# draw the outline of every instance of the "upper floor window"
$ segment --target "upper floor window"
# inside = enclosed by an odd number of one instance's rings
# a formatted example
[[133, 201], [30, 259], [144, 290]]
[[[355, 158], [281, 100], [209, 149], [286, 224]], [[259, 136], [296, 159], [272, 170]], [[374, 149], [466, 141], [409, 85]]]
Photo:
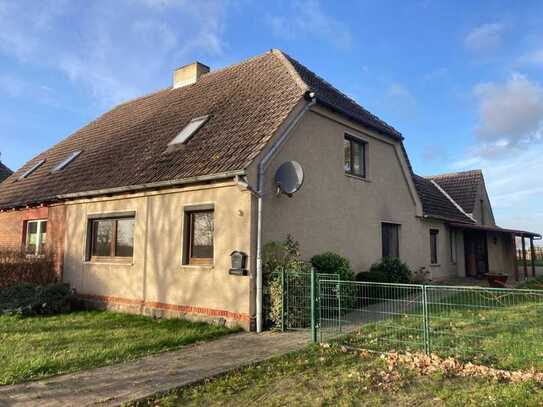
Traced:
[[135, 219], [132, 215], [131, 217], [107, 218], [93, 219], [89, 220], [90, 238], [90, 248], [88, 258], [92, 259], [109, 258], [129, 258], [133, 256], [134, 242], [134, 229]]
[[399, 258], [399, 235], [400, 225], [396, 224], [388, 223], [382, 223], [382, 257], [384, 258], [388, 257], [395, 258]]
[[185, 264], [198, 265], [209, 265], [213, 264], [214, 248], [214, 210], [197, 210], [186, 212], [185, 234], [184, 238], [185, 244]]
[[47, 232], [47, 220], [36, 220], [34, 221], [27, 221], [26, 224], [25, 247], [25, 251], [27, 255], [40, 255], [45, 253], [45, 249]]
[[366, 176], [366, 155], [367, 143], [357, 139], [347, 136], [344, 138], [344, 168], [346, 173], [349, 174], [365, 178]]
[[438, 264], [438, 238], [439, 230], [435, 229], [430, 229], [430, 242], [431, 260], [431, 264], [435, 265]]

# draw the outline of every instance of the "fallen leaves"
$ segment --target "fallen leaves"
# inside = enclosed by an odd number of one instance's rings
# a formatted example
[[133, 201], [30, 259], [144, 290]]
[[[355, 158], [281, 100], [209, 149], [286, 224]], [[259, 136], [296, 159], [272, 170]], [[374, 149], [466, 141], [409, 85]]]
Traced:
[[469, 363], [463, 363], [453, 358], [442, 358], [434, 354], [428, 355], [421, 353], [407, 353], [403, 354], [392, 352], [381, 356], [385, 361], [389, 371], [396, 370], [400, 365], [405, 366], [415, 371], [421, 375], [430, 375], [436, 373], [442, 373], [449, 377], [459, 376], [462, 377], [483, 377], [492, 378], [500, 382], [506, 382], [517, 383], [529, 381], [535, 381], [543, 384], [543, 373], [534, 370], [524, 371], [510, 371]]

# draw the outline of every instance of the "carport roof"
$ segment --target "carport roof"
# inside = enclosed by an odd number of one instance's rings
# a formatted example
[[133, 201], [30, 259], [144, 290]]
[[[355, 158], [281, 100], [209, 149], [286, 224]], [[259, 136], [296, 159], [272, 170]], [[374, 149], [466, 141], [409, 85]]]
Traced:
[[541, 239], [541, 235], [537, 233], [519, 230], [502, 228], [497, 226], [486, 225], [482, 225], [459, 223], [449, 223], [449, 226], [455, 228], [473, 230], [486, 231], [490, 232], [503, 233], [514, 234], [518, 236], [532, 237], [536, 238]]

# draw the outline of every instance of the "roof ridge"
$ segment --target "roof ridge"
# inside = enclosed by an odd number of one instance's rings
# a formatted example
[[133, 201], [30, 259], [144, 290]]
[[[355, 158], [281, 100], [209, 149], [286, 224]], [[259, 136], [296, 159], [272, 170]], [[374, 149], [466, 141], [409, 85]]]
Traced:
[[313, 75], [320, 81], [346, 99], [355, 105], [362, 110], [366, 114], [376, 121], [382, 126], [399, 135], [402, 133], [376, 115], [372, 113], [352, 97], [345, 93], [328, 81], [311, 69], [296, 59], [287, 54], [282, 51], [278, 50], [288, 59], [290, 64], [293, 61], [308, 71]]
[[474, 169], [472, 170], [460, 171], [456, 172], [452, 172], [440, 174], [426, 176], [422, 176], [425, 178], [430, 180], [436, 178], [442, 178], [455, 176], [468, 174], [472, 173], [476, 173], [482, 175], [482, 172], [483, 173], [481, 169]]
[[307, 92], [305, 91], [311, 90], [309, 86], [303, 79], [296, 70], [290, 61], [291, 57], [279, 49], [275, 48], [270, 51], [274, 55], [284, 64], [286, 68], [289, 73], [293, 78], [302, 91]]
[[435, 181], [434, 180], [430, 180], [430, 181], [445, 197], [449, 199], [452, 204], [462, 213], [470, 219], [476, 223], [477, 223], [473, 217], [473, 216], [465, 212], [463, 208]]

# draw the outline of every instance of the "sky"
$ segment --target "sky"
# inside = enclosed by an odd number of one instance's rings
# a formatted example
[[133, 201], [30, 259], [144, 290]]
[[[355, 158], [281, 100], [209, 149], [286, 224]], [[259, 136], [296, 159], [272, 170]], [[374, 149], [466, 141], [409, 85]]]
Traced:
[[215, 70], [274, 48], [282, 49], [402, 132], [415, 172], [426, 175], [482, 168], [498, 225], [543, 233], [543, 1], [528, 1], [348, 1], [296, 0], [267, 2], [244, 0], [93, 0], [0, 0], [0, 159], [13, 170], [122, 101], [171, 86], [173, 69], [198, 59]]

